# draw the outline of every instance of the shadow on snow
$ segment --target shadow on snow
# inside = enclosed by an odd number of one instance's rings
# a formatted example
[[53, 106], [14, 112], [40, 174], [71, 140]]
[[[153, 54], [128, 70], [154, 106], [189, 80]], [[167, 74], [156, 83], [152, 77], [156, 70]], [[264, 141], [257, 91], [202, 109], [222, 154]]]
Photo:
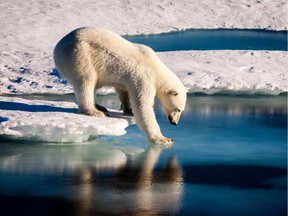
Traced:
[[31, 112], [61, 112], [74, 113], [78, 113], [77, 108], [67, 108], [57, 107], [46, 105], [34, 105], [16, 102], [0, 102], [0, 110], [13, 110]]

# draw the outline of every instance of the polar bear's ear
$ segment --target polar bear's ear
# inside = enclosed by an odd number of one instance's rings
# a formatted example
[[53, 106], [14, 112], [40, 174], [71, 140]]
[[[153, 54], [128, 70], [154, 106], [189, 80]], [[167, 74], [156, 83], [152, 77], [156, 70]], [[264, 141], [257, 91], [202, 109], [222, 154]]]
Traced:
[[177, 96], [179, 93], [177, 91], [173, 90], [169, 90], [167, 93], [168, 95]]

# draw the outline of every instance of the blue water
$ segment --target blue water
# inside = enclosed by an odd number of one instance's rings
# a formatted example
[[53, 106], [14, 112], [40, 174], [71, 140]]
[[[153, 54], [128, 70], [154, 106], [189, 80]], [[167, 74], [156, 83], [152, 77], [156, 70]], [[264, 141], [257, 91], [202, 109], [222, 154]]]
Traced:
[[254, 30], [249, 30], [225, 29], [221, 30], [217, 29], [218, 30], [190, 30], [179, 32], [166, 33], [158, 35], [149, 35], [129, 36], [125, 36], [125, 38], [132, 42], [144, 44], [149, 46], [156, 51], [166, 51], [189, 50], [223, 50], [227, 49], [238, 50], [276, 50], [287, 51], [287, 31], [276, 31]]
[[[27, 141], [12, 141], [1, 139], [0, 164], [0, 215], [198, 215], [219, 215], [224, 216], [239, 215], [276, 215], [286, 215], [287, 203], [287, 109], [286, 96], [256, 96], [252, 97], [236, 96], [203, 96], [189, 95], [185, 111], [178, 126], [170, 125], [157, 102], [155, 106], [156, 116], [164, 134], [173, 138], [176, 143], [170, 148], [155, 146], [147, 143], [145, 134], [134, 125], [128, 126], [126, 135], [118, 137], [99, 137], [81, 144], [71, 143], [64, 144], [46, 143], [31, 143]], [[100, 104], [113, 108], [120, 107], [116, 96], [97, 97]], [[50, 99], [58, 100], [58, 98], [49, 96]]]

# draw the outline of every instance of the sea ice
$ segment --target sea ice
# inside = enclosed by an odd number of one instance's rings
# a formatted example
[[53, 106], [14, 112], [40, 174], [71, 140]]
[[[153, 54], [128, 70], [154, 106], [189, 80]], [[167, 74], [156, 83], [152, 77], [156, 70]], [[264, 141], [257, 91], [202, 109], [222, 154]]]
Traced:
[[131, 123], [131, 119], [122, 117], [120, 112], [109, 110], [111, 117], [103, 118], [92, 117], [78, 114], [76, 104], [69, 102], [58, 102], [34, 100], [29, 100], [12, 97], [4, 97], [0, 96], [0, 135], [16, 139], [35, 140], [49, 142], [83, 142], [94, 136], [101, 135], [108, 135], [117, 136], [125, 134], [125, 128]]
[[188, 89], [190, 93], [199, 93], [214, 94], [220, 92], [231, 93], [252, 94], [257, 93], [275, 95], [288, 91], [288, 86], [287, 82], [288, 78], [287, 69], [287, 52], [283, 51], [254, 51], [222, 50], [220, 51], [187, 51], [165, 52], [158, 53], [158, 54], [168, 67], [177, 74], [184, 84]]
[[[103, 27], [122, 35], [151, 34], [189, 29], [215, 29], [219, 28], [240, 29], [256, 29], [287, 30], [287, 1], [283, 0], [275, 1], [248, 1], [243, 0], [228, 2], [224, 0], [213, 2], [206, 0], [200, 2], [196, 0], [188, 0], [178, 1], [168, 0], [163, 2], [158, 0], [147, 3], [146, 1], [133, 0], [128, 3], [124, 0], [115, 1], [67, 0], [60, 0], [56, 2], [31, 0], [25, 2], [21, 0], [7, 1], [1, 0], [0, 9], [4, 12], [0, 14], [1, 37], [0, 46], [0, 94], [11, 93], [54, 93], [58, 94], [72, 92], [72, 87], [53, 73], [54, 66], [53, 59], [53, 49], [58, 41], [66, 34], [76, 28], [87, 26]], [[287, 68], [280, 73], [286, 73], [283, 77], [274, 74], [279, 70], [265, 70], [262, 75], [255, 62], [246, 69], [246, 62], [242, 61], [244, 72], [254, 66], [257, 77], [250, 83], [250, 76], [237, 75], [242, 72], [234, 62], [226, 58], [215, 58], [228, 55], [232, 55], [235, 59], [242, 58], [242, 54], [237, 51], [220, 51], [216, 53], [212, 51], [205, 54], [207, 58], [213, 57], [213, 64], [202, 62], [200, 70], [198, 70], [198, 62], [192, 63], [199, 57], [203, 57], [203, 52], [198, 55], [194, 52], [190, 57], [180, 55], [175, 59], [169, 59], [168, 63], [172, 63], [171, 67], [175, 73], [180, 74], [187, 86], [195, 89], [210, 88], [215, 89], [222, 88], [236, 90], [245, 88], [253, 90], [264, 87], [265, 91], [270, 88], [287, 91], [287, 85], [282, 85], [287, 81]], [[221, 66], [216, 69], [209, 66], [217, 64], [217, 60]], [[274, 52], [268, 52], [266, 56], [274, 58]], [[183, 76], [183, 67], [188, 67], [185, 71], [189, 76]], [[260, 61], [264, 68], [270, 65]], [[100, 93], [111, 92], [111, 89], [106, 89]], [[276, 55], [282, 59], [286, 54]], [[193, 86], [200, 80], [200, 86]], [[30, 11], [29, 16], [22, 11]], [[259, 78], [261, 85], [256, 84]], [[181, 66], [180, 72], [177, 65]], [[275, 76], [270, 80], [265, 79]]]

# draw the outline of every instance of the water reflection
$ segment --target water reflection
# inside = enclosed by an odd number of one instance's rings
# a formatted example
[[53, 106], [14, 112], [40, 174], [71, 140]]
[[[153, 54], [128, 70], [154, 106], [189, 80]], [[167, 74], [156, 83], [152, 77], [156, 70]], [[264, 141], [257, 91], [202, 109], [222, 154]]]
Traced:
[[[221, 95], [217, 96], [201, 96], [193, 95], [188, 97], [187, 98], [186, 106], [181, 118], [180, 123], [178, 127], [182, 127], [182, 125], [188, 122], [194, 124], [196, 119], [200, 119], [205, 122], [209, 119], [217, 118], [218, 120], [223, 122], [229, 118], [232, 122], [236, 119], [240, 120], [241, 119], [243, 120], [248, 118], [252, 120], [256, 120], [260, 123], [268, 126], [282, 128], [287, 128], [287, 98], [285, 95], [276, 97], [270, 96], [240, 96], [234, 97]], [[164, 114], [159, 103], [156, 103], [155, 106], [162, 118], [164, 118]], [[191, 117], [193, 119], [191, 122]]]
[[77, 145], [63, 145], [57, 144], [53, 145], [29, 144], [20, 144], [6, 145], [1, 145], [0, 162], [0, 168], [2, 172], [19, 174], [40, 173], [62, 173], [66, 172], [71, 173], [79, 172], [83, 167], [83, 166], [92, 167], [99, 170], [117, 169], [126, 163], [126, 157], [124, 153], [118, 150], [112, 148], [110, 149], [104, 146], [91, 145], [87, 144]]
[[92, 168], [85, 168], [80, 174], [78, 183], [79, 187], [80, 199], [78, 205], [78, 211], [82, 213], [85, 212], [88, 216], [97, 213], [117, 215], [121, 214], [125, 215], [129, 214], [136, 215], [156, 215], [166, 213], [175, 213], [179, 210], [182, 196], [183, 186], [182, 170], [176, 158], [172, 157], [168, 159], [165, 167], [160, 170], [154, 170], [156, 164], [163, 148], [149, 146], [143, 153], [136, 155], [128, 156], [126, 164], [118, 169], [114, 174], [108, 177], [100, 178], [97, 172], [99, 170]]
[[188, 96], [185, 109], [185, 113], [196, 113], [199, 115], [208, 116], [215, 115], [224, 114], [231, 117], [235, 116], [246, 115], [244, 114], [255, 116], [268, 116], [283, 115], [287, 114], [287, 100], [286, 96], [280, 96], [276, 97], [270, 96], [238, 96], [234, 97], [228, 96]]
[[[177, 213], [180, 207], [183, 190], [183, 179], [182, 170], [176, 157], [172, 155], [166, 158], [165, 166], [161, 168], [157, 165], [159, 157], [164, 149], [158, 146], [148, 145], [145, 150], [138, 149], [136, 150], [122, 149], [108, 145], [74, 145], [69, 146], [45, 145], [17, 145], [12, 148], [8, 145], [4, 145], [0, 157], [0, 168], [2, 175], [4, 181], [0, 182], [0, 193], [1, 197], [11, 198], [11, 193], [16, 200], [29, 191], [31, 192], [30, 184], [37, 185], [38, 191], [33, 194], [26, 196], [27, 200], [35, 196], [44, 197], [47, 190], [53, 191], [53, 197], [58, 197], [61, 202], [73, 203], [71, 210], [68, 215], [97, 215], [101, 214], [134, 215], [154, 215], [166, 213], [168, 214]], [[19, 182], [16, 186], [12, 184], [16, 178]], [[59, 184], [62, 185], [60, 191], [55, 190]], [[39, 178], [44, 178], [44, 180], [39, 182]]]

